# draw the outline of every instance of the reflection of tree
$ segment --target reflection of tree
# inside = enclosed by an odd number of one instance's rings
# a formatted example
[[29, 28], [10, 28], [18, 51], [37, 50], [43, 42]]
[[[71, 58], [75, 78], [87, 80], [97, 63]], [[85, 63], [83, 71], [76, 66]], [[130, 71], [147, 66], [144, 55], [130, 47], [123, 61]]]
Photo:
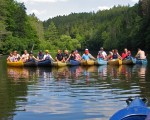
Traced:
[[13, 119], [13, 115], [14, 116], [16, 111], [25, 111], [24, 106], [27, 100], [26, 101], [27, 91], [27, 84], [29, 84], [25, 81], [28, 81], [29, 77], [29, 73], [30, 73], [27, 69], [21, 68], [6, 68], [6, 66], [3, 66], [3, 62], [1, 65], [1, 63], [0, 70], [4, 70], [2, 72], [2, 74], [0, 74], [0, 97], [0, 118], [1, 120], [8, 119]]

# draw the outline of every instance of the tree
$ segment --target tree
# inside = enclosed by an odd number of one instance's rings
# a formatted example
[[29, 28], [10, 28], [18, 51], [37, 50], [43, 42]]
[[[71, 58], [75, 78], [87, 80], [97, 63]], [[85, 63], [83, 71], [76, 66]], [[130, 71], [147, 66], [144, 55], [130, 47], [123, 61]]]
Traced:
[[50, 42], [53, 42], [59, 39], [59, 36], [58, 31], [54, 23], [55, 22], [51, 22], [48, 28], [45, 32], [45, 39]]

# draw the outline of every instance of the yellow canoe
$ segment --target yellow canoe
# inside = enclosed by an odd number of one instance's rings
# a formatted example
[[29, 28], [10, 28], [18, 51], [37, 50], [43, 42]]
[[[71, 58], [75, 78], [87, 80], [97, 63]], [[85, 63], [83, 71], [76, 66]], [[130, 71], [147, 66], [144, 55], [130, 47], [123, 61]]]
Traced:
[[109, 60], [108, 63], [110, 65], [122, 65], [122, 60], [118, 59], [111, 59], [113, 60]]
[[20, 67], [24, 66], [24, 63], [22, 61], [12, 62], [8, 62], [7, 60], [7, 65], [13, 67]]
[[53, 66], [61, 67], [66, 66], [67, 66], [67, 63], [63, 62], [53, 62], [52, 65]]
[[95, 63], [95, 61], [91, 60], [82, 60], [81, 63], [81, 65], [87, 65], [88, 66], [96, 64]]

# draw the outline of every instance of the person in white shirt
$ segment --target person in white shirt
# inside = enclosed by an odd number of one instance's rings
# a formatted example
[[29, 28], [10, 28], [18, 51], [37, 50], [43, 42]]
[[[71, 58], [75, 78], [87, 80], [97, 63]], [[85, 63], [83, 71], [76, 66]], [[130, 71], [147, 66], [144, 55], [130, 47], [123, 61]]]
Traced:
[[104, 60], [107, 59], [107, 55], [102, 46], [100, 49], [100, 51], [104, 58]]
[[53, 61], [54, 61], [54, 60], [51, 55], [50, 55], [48, 50], [45, 50], [45, 54], [43, 58], [43, 60], [49, 59]]
[[24, 54], [21, 56], [21, 60], [24, 62], [26, 62], [28, 59], [29, 55], [27, 51], [28, 50], [24, 50]]

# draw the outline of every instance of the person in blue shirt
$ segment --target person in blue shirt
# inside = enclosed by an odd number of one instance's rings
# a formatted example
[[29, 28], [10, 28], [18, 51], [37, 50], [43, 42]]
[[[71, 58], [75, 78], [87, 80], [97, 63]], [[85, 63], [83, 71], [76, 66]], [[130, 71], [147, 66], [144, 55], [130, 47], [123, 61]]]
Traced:
[[88, 49], [85, 49], [85, 51], [83, 55], [82, 56], [82, 60], [88, 60], [92, 59], [95, 60], [95, 58], [90, 54]]

